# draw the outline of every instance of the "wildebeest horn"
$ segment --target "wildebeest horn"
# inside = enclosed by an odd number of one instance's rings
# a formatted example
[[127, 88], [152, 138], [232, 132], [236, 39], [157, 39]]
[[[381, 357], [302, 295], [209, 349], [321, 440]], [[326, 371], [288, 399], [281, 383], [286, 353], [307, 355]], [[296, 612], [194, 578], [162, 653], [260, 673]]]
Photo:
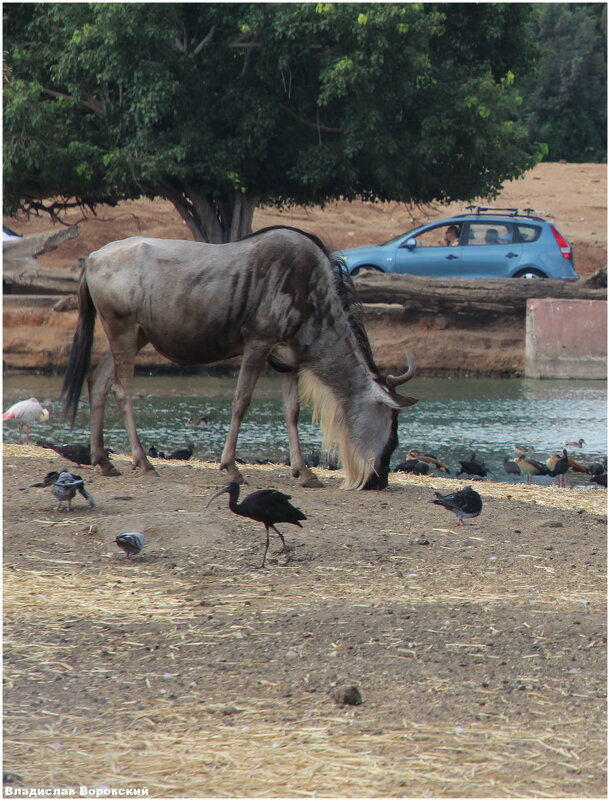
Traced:
[[404, 383], [412, 378], [416, 371], [416, 363], [414, 358], [407, 350], [406, 356], [408, 367], [406, 372], [398, 376], [390, 375], [386, 376], [385, 382], [388, 387], [393, 388], [397, 387], [399, 385]]

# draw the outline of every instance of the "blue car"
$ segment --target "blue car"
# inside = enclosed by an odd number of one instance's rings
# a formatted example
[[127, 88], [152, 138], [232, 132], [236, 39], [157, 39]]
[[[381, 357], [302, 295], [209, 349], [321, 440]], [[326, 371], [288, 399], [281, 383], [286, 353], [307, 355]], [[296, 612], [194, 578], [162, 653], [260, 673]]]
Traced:
[[374, 270], [386, 273], [409, 274], [427, 277], [450, 278], [548, 278], [574, 281], [579, 278], [574, 268], [571, 244], [554, 224], [525, 210], [478, 207], [475, 212], [462, 214], [425, 224], [379, 245], [347, 249], [334, 254], [342, 257], [350, 274], [355, 275], [362, 270]]

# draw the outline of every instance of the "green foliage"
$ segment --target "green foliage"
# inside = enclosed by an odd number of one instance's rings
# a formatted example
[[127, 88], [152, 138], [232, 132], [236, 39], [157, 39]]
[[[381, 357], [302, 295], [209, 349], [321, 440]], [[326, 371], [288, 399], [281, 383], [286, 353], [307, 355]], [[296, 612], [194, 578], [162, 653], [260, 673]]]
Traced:
[[75, 198], [88, 205], [144, 196], [164, 196], [173, 201], [198, 238], [227, 239], [247, 229], [247, 217], [237, 226], [234, 218], [244, 199], [264, 205], [321, 204], [338, 197], [410, 201], [455, 200], [496, 193], [505, 180], [518, 176], [541, 156], [519, 122], [520, 100], [511, 83], [532, 65], [531, 4], [364, 3], [294, 4], [221, 3], [38, 3], [4, 5], [5, 52], [9, 75], [5, 88], [5, 202], [9, 210], [39, 208], [47, 198]]
[[548, 3], [537, 8], [537, 33], [540, 43], [540, 56], [537, 69], [520, 81], [519, 87], [525, 98], [524, 113], [531, 139], [546, 143], [546, 159], [550, 161], [565, 160], [575, 162], [605, 162], [607, 158], [607, 89], [606, 4], [590, 3]]

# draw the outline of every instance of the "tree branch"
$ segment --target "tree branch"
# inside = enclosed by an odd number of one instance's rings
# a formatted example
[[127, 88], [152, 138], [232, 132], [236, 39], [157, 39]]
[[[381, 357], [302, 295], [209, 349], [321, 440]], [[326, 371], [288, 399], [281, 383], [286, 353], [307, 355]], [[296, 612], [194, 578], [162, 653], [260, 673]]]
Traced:
[[52, 97], [65, 99], [78, 104], [93, 111], [95, 114], [102, 115], [104, 109], [103, 105], [91, 99], [78, 101], [72, 96], [47, 88], [43, 88], [42, 93]]
[[289, 116], [301, 124], [309, 128], [311, 128], [317, 131], [321, 131], [329, 133], [335, 133], [339, 134], [343, 132], [342, 128], [331, 127], [317, 123], [313, 123], [303, 119], [290, 109], [280, 103], [279, 108], [285, 115]]

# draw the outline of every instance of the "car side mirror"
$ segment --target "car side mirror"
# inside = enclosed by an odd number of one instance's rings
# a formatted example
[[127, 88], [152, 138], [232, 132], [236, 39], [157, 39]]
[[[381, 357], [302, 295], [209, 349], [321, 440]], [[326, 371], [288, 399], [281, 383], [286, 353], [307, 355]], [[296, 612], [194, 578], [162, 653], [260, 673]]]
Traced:
[[416, 238], [413, 237], [406, 240], [405, 245], [408, 249], [413, 249], [417, 247], [417, 242]]

